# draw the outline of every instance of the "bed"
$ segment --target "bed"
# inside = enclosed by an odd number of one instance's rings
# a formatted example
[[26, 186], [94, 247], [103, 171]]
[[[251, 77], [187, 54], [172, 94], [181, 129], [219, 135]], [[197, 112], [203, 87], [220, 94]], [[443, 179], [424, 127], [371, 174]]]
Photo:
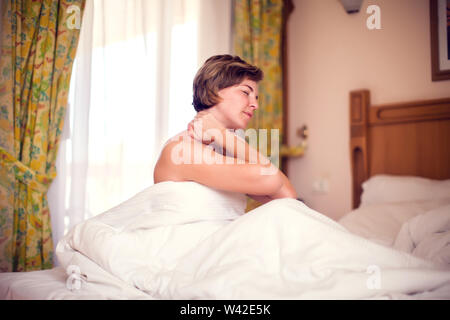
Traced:
[[[352, 178], [352, 202], [353, 210], [340, 219], [340, 223], [356, 234], [389, 246], [394, 246], [396, 238], [402, 227], [407, 221], [424, 214], [434, 209], [443, 208], [450, 202], [450, 99], [423, 100], [374, 106], [370, 102], [370, 90], [358, 90], [350, 92], [350, 151]], [[450, 217], [450, 210], [444, 210]]]
[[[370, 93], [367, 89], [350, 92], [350, 151], [351, 157], [353, 210], [340, 219], [339, 224], [354, 234], [387, 247], [391, 247], [449, 267], [450, 218], [450, 99], [427, 100], [379, 106], [370, 106]], [[0, 299], [155, 299], [151, 294], [142, 291], [107, 272], [95, 263], [88, 260], [82, 260], [80, 264], [89, 264], [89, 269], [94, 271], [88, 282], [82, 271], [76, 267], [66, 269], [59, 267], [49, 270], [37, 271], [25, 273], [8, 273], [0, 274]], [[450, 299], [450, 281], [438, 286], [431, 292], [424, 292], [410, 296], [400, 296], [396, 298], [429, 299]], [[78, 259], [84, 259], [81, 254]]]

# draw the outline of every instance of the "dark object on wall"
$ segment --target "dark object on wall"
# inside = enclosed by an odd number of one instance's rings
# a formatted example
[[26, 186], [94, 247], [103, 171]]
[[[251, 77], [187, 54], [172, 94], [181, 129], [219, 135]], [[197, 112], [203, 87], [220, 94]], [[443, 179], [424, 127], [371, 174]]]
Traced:
[[360, 10], [363, 0], [340, 0], [341, 3], [348, 14], [358, 13]]
[[[449, 28], [447, 23], [449, 16], [449, 9], [446, 4], [449, 2], [445, 1], [445, 5], [439, 5], [438, 0], [430, 0], [430, 18], [431, 52], [432, 81], [450, 80], [450, 67], [441, 69], [440, 60], [443, 59], [447, 59], [447, 65], [450, 65], [450, 45], [448, 36], [446, 37], [440, 37], [440, 33], [442, 34], [446, 33]], [[442, 57], [440, 54], [440, 47], [443, 46], [447, 51], [445, 55], [442, 51]], [[443, 17], [446, 21], [439, 21], [439, 16]], [[441, 42], [447, 41], [446, 45]]]
[[[283, 83], [283, 128], [281, 145], [288, 145], [288, 140], [287, 138], [289, 130], [288, 125], [288, 98], [288, 66], [287, 53], [288, 49], [287, 45], [287, 22], [289, 17], [294, 10], [294, 6], [292, 0], [283, 0], [283, 15], [282, 38], [281, 43], [282, 61]], [[288, 177], [287, 164], [288, 158], [284, 157], [281, 157], [280, 170]]]

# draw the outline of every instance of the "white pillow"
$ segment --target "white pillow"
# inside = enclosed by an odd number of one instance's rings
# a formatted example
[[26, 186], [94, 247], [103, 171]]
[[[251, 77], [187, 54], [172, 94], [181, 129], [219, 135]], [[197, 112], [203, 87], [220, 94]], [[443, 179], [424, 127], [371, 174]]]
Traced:
[[434, 180], [421, 177], [411, 176], [377, 175], [375, 175], [363, 183], [362, 186], [361, 207], [372, 204], [391, 203], [425, 200], [432, 200], [450, 198], [450, 179], [446, 180]]

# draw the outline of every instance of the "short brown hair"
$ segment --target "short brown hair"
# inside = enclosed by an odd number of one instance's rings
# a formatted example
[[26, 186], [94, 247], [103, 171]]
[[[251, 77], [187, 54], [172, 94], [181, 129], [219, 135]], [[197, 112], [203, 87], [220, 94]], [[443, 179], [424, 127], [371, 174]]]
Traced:
[[193, 106], [197, 112], [207, 109], [220, 102], [220, 97], [217, 95], [219, 90], [241, 83], [244, 79], [248, 79], [257, 82], [263, 79], [263, 71], [257, 67], [247, 63], [238, 56], [226, 55], [217, 55], [208, 58], [201, 68], [198, 71], [194, 79], [193, 86]]

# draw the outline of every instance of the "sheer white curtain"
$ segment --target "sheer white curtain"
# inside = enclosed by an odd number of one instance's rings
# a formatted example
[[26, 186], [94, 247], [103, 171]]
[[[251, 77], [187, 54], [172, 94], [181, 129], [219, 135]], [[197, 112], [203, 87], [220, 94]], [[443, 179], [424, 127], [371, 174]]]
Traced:
[[192, 105], [192, 80], [199, 66], [211, 55], [230, 52], [231, 16], [231, 0], [87, 0], [72, 77], [66, 121], [56, 166], [58, 174], [48, 193], [54, 240], [55, 245], [67, 231], [79, 222], [105, 211], [153, 184], [153, 169], [162, 146], [167, 139], [186, 128], [187, 123], [194, 117], [195, 111]]

